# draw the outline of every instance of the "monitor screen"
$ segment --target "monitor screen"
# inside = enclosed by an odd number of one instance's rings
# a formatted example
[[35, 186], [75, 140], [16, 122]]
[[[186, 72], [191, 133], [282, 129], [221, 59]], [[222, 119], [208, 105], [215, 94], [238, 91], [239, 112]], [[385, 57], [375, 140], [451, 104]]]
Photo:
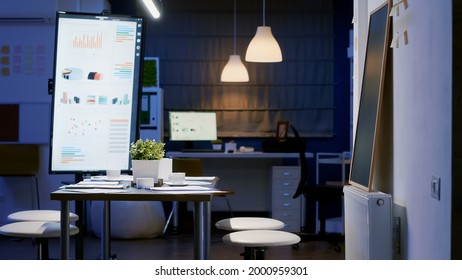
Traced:
[[170, 138], [171, 141], [209, 141], [217, 139], [217, 131], [216, 112], [169, 112]]
[[50, 150], [50, 173], [65, 173], [96, 172], [111, 169], [130, 170], [129, 145], [136, 140], [138, 133], [138, 111], [141, 67], [142, 61], [143, 19], [138, 17], [100, 14], [57, 12], [55, 40], [54, 80]]

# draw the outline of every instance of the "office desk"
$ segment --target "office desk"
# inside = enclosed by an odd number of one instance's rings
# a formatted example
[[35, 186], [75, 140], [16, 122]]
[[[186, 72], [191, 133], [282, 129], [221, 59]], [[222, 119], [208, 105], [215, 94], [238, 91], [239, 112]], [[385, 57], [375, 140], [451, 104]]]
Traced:
[[69, 201], [83, 201], [96, 200], [103, 201], [103, 227], [101, 237], [101, 241], [102, 259], [108, 259], [110, 255], [110, 228], [109, 224], [110, 218], [110, 201], [190, 201], [194, 202], [194, 255], [195, 259], [209, 259], [211, 222], [210, 204], [214, 196], [223, 196], [233, 194], [233, 192], [224, 190], [198, 191], [173, 191], [169, 192], [159, 191], [151, 191], [142, 189], [130, 188], [126, 192], [116, 193], [84, 193], [67, 191], [62, 189], [51, 193], [51, 200], [60, 200], [61, 206], [61, 259], [69, 259], [69, 245], [70, 241], [69, 232]]
[[[299, 153], [277, 153], [255, 152], [238, 152], [232, 153], [216, 152], [218, 153], [212, 152], [186, 152], [173, 151], [165, 153], [168, 158], [206, 158], [229, 159], [278, 159], [295, 158], [299, 158]], [[313, 153], [306, 153], [306, 158], [313, 158]]]
[[[299, 153], [275, 153], [253, 152], [220, 153], [210, 152], [184, 152], [170, 151], [166, 153], [166, 157], [173, 158], [198, 158], [202, 159], [203, 170], [204, 176], [214, 175], [220, 178], [220, 184], [223, 184], [229, 190], [233, 190], [236, 194], [228, 199], [231, 205], [232, 211], [245, 212], [270, 212], [272, 207], [272, 170], [274, 166], [298, 166]], [[212, 202], [212, 207], [213, 211], [217, 211], [228, 212], [228, 206], [225, 200], [217, 199]], [[313, 153], [306, 153], [306, 158], [314, 158]]]

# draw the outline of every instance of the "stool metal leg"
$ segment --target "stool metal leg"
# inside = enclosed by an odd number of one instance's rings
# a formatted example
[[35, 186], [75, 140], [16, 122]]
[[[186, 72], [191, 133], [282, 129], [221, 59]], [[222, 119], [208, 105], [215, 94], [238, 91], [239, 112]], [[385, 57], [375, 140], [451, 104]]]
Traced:
[[265, 254], [266, 248], [264, 247], [257, 247], [259, 248], [255, 248], [255, 259], [258, 260], [264, 260], [265, 258]]
[[255, 260], [255, 255], [254, 248], [250, 247], [244, 247], [244, 252], [239, 255], [243, 256], [244, 260]]
[[42, 248], [42, 243], [40, 238], [35, 239], [37, 248], [36, 255], [36, 259], [39, 260], [43, 260], [42, 255], [43, 255], [42, 252], [43, 246]]
[[265, 259], [265, 255], [266, 247], [245, 247], [244, 250], [244, 252], [240, 254], [240, 255], [244, 257], [244, 260], [263, 260]]
[[36, 260], [49, 260], [49, 248], [48, 239], [46, 238], [36, 238], [37, 254], [36, 258], [38, 259]]

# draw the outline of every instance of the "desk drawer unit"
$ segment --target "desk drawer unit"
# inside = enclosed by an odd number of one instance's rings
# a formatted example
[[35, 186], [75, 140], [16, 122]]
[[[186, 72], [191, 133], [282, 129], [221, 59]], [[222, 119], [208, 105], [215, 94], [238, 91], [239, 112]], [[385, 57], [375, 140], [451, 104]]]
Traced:
[[286, 224], [284, 230], [294, 232], [299, 232], [301, 225], [301, 201], [299, 198], [295, 199], [292, 198], [298, 185], [300, 177], [300, 167], [296, 166], [272, 166], [272, 217], [282, 221]]

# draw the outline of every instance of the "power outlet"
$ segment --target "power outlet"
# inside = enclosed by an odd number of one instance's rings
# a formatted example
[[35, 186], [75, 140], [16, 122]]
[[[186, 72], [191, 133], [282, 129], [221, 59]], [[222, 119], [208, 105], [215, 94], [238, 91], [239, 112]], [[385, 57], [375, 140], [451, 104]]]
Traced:
[[433, 175], [432, 177], [431, 184], [431, 196], [437, 200], [439, 201], [440, 200], [441, 184], [441, 178], [437, 176]]

